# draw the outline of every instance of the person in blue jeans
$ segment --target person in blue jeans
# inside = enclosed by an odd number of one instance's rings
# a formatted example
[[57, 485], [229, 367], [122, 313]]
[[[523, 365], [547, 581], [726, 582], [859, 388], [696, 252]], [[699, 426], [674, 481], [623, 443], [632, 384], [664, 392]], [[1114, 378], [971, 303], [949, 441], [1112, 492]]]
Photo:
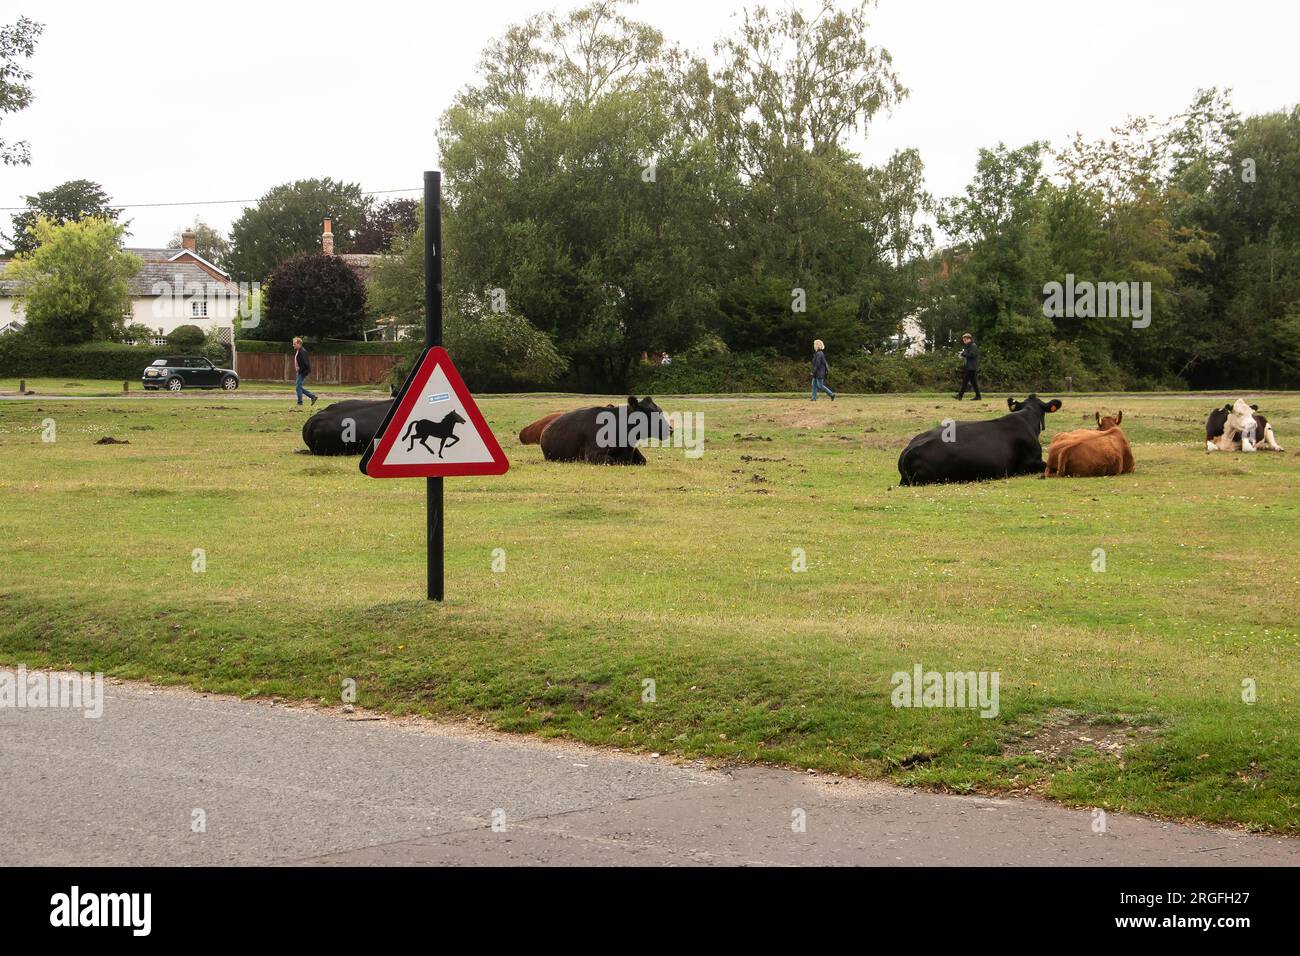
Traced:
[[312, 406], [317, 402], [317, 395], [305, 388], [304, 381], [310, 373], [310, 364], [308, 352], [300, 336], [293, 338], [295, 372], [296, 376], [295, 385], [297, 404], [302, 406], [304, 394], [310, 399]]
[[836, 394], [826, 385], [825, 380], [829, 372], [829, 366], [824, 353], [824, 343], [818, 338], [814, 343], [814, 354], [812, 362], [812, 381], [811, 400], [816, 402], [819, 389], [827, 393], [833, 402]]

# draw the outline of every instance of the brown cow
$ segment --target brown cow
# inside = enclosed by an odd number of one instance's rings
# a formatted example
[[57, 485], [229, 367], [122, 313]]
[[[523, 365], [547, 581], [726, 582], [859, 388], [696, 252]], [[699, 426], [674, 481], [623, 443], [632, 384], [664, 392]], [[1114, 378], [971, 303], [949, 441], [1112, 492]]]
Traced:
[[549, 414], [524, 427], [519, 434], [520, 444], [540, 444], [542, 434], [551, 423], [565, 413], [560, 412]]
[[1134, 457], [1130, 445], [1118, 425], [1122, 420], [1122, 411], [1113, 417], [1094, 413], [1098, 424], [1096, 429], [1081, 429], [1065, 432], [1055, 436], [1050, 444], [1044, 477], [1096, 477], [1132, 473], [1135, 469]]

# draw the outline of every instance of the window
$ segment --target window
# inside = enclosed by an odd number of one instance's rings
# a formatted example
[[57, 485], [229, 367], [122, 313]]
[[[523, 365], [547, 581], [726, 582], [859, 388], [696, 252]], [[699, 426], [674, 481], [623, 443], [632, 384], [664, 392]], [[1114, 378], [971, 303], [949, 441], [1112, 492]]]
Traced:
[[191, 301], [191, 313], [192, 317], [207, 317], [208, 313], [208, 304], [206, 300], [200, 301]]

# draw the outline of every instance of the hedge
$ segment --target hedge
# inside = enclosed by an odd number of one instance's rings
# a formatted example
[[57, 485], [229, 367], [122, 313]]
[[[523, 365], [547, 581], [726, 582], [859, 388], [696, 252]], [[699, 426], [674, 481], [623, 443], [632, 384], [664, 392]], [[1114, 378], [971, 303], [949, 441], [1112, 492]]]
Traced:
[[[670, 366], [640, 365], [632, 372], [631, 390], [644, 394], [688, 394], [734, 392], [797, 392], [810, 390], [811, 361], [801, 362], [762, 353], [728, 353], [707, 357], [686, 356], [674, 359]], [[1098, 369], [1088, 368], [1071, 343], [1055, 343], [1033, 356], [1033, 361], [1005, 357], [990, 347], [981, 354], [980, 385], [991, 391], [1013, 392], [1081, 390], [1088, 391], [1131, 390], [1187, 386], [1180, 382], [1148, 382], [1128, 379], [1114, 366]], [[852, 393], [944, 392], [957, 390], [961, 379], [960, 362], [955, 352], [933, 352], [911, 357], [896, 354], [839, 356], [829, 352], [831, 368], [828, 384], [837, 391]]]
[[[99, 342], [65, 346], [46, 345], [29, 336], [20, 333], [0, 335], [0, 376], [24, 378], [55, 377], [74, 379], [138, 380], [145, 368], [158, 358], [176, 355], [178, 350], [167, 346], [139, 345]], [[204, 348], [185, 350], [183, 354], [206, 355], [215, 363], [222, 364], [230, 359], [223, 349], [214, 352]]]

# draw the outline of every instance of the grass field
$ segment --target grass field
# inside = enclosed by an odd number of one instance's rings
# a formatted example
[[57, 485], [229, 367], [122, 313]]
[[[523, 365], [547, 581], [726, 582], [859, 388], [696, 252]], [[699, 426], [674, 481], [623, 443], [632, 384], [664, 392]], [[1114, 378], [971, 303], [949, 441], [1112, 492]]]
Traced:
[[[190, 402], [168, 398], [0, 403], [0, 663], [80, 669], [246, 695], [277, 695], [338, 703], [343, 679], [357, 680], [359, 704], [392, 712], [479, 716], [504, 729], [568, 737], [633, 750], [783, 764], [962, 790], [1042, 793], [1066, 802], [1300, 833], [1300, 494], [1300, 395], [1260, 398], [1286, 453], [1205, 454], [1203, 420], [1221, 396], [1068, 396], [1043, 437], [1091, 422], [1094, 409], [1122, 410], [1139, 471], [1123, 478], [1045, 481], [1029, 478], [961, 486], [898, 488], [896, 458], [909, 437], [948, 416], [990, 417], [1005, 409], [1005, 395], [961, 406], [942, 396], [845, 397], [834, 403], [786, 398], [659, 399], [666, 410], [704, 413], [704, 456], [694, 460], [673, 448], [648, 449], [646, 469], [546, 464], [513, 436], [540, 414], [585, 403], [571, 396], [486, 397], [481, 404], [513, 463], [505, 477], [448, 479], [446, 605], [424, 602], [423, 482], [363, 479], [354, 459], [316, 459], [302, 452], [300, 408], [213, 393]], [[1000, 673], [1000, 713], [990, 720], [969, 709], [891, 707], [891, 674], [923, 669]], [[57, 442], [42, 442], [42, 420], [55, 419]], [[792, 572], [793, 549], [805, 549], [807, 572]], [[206, 571], [193, 571], [196, 548], [205, 549]], [[1256, 702], [1243, 702], [1243, 681], [1254, 682]], [[494, 549], [504, 549], [505, 571], [493, 571]], [[106, 434], [131, 444], [95, 445]]]

